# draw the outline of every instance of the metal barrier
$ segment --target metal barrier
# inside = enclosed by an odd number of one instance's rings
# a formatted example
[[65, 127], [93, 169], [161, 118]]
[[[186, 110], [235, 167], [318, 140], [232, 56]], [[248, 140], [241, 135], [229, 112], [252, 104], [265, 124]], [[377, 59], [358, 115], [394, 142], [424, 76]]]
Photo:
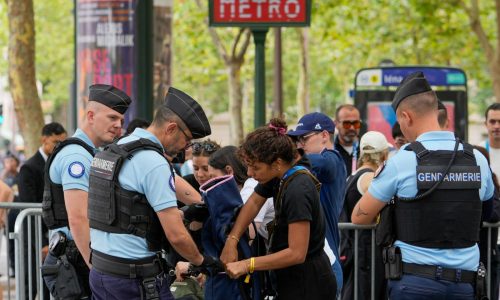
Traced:
[[[374, 300], [375, 298], [375, 282], [373, 279], [375, 275], [375, 225], [357, 225], [350, 223], [338, 223], [339, 230], [355, 230], [354, 258], [354, 300], [358, 300], [358, 254], [359, 232], [361, 230], [371, 230], [371, 278], [372, 278], [371, 282], [370, 291], [371, 299]], [[491, 280], [491, 275], [489, 270], [491, 270], [491, 251], [488, 250], [491, 249], [491, 232], [492, 228], [500, 228], [500, 222], [496, 223], [491, 223], [483, 222], [483, 227], [488, 229], [487, 241], [488, 245], [487, 258], [487, 265], [486, 267], [488, 271], [486, 280], [487, 292], [487, 297], [490, 298], [491, 288], [490, 290]]]
[[[43, 281], [41, 277], [40, 267], [42, 263], [42, 225], [41, 214], [42, 212], [40, 203], [8, 203], [0, 202], [0, 209], [20, 209], [21, 211], [17, 217], [15, 222], [14, 231], [10, 233], [9, 237], [15, 241], [15, 276], [16, 300], [25, 300], [25, 277], [32, 278], [33, 272], [36, 272], [36, 280], [38, 295], [38, 299], [43, 300]], [[354, 300], [358, 300], [358, 269], [359, 259], [358, 255], [359, 239], [359, 230], [371, 230], [371, 278], [375, 278], [375, 225], [357, 225], [350, 223], [338, 223], [339, 230], [355, 230], [354, 241]], [[28, 230], [27, 236], [28, 242], [28, 274], [25, 274], [26, 255], [23, 241], [26, 235], [23, 224], [27, 218], [27, 228], [31, 229], [33, 218], [35, 222], [35, 235], [36, 255], [34, 263], [32, 260], [32, 246], [33, 241], [32, 230]], [[496, 223], [488, 223], [484, 222], [483, 227], [488, 229], [488, 249], [491, 249], [491, 232], [492, 228], [500, 227], [500, 222]], [[371, 300], [375, 299], [375, 281], [371, 280], [370, 290]], [[486, 296], [490, 297], [490, 291], [491, 277], [488, 271], [486, 283], [488, 288]], [[487, 269], [491, 271], [491, 252], [488, 250], [487, 261]], [[34, 288], [30, 278], [28, 287], [30, 300]], [[8, 281], [9, 290], [8, 295], [8, 300], [11, 300], [10, 289], [11, 285], [9, 276]], [[9, 258], [9, 251], [7, 246], [7, 261]], [[9, 224], [6, 224], [7, 229]]]
[[[43, 300], [43, 282], [41, 276], [40, 268], [42, 260], [42, 236], [41, 203], [34, 203], [0, 202], [0, 209], [21, 210], [15, 221], [14, 227], [14, 231], [9, 233], [9, 238], [14, 240], [15, 246], [15, 280], [16, 300], [25, 300], [25, 277], [29, 275], [28, 284], [29, 299], [33, 299], [32, 295], [35, 288], [32, 283], [31, 279], [36, 271], [36, 290], [38, 293], [38, 299]], [[12, 288], [10, 276], [9, 275], [7, 280], [8, 290], [7, 299], [11, 300], [11, 290]], [[7, 264], [9, 267], [10, 252], [8, 244], [7, 247]], [[26, 258], [25, 251], [28, 251], [27, 256], [28, 269], [28, 274], [25, 274]], [[35, 261], [32, 260], [33, 252], [33, 245], [35, 245], [36, 252]], [[27, 248], [25, 249], [24, 239], [27, 238]], [[33, 220], [34, 222], [34, 237], [31, 229], [33, 225]], [[27, 235], [25, 234], [25, 226], [28, 230]], [[6, 227], [9, 228], [8, 217]], [[23, 225], [27, 218], [27, 223], [24, 227]]]

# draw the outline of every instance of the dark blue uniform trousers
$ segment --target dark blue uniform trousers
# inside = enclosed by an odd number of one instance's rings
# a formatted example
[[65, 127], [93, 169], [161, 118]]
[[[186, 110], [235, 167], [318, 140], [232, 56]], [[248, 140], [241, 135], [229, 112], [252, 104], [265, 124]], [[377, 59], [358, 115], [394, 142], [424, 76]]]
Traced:
[[[90, 285], [92, 292], [92, 299], [97, 300], [120, 300], [125, 299], [136, 300], [140, 300], [142, 295], [144, 295], [143, 289], [141, 285], [142, 279], [136, 279], [122, 278], [108, 275], [92, 269], [89, 277]], [[156, 282], [156, 286], [159, 293], [159, 300], [174, 300], [174, 298], [170, 291], [168, 279], [162, 276], [161, 278], [157, 278]]]
[[390, 299], [405, 300], [423, 299], [436, 300], [446, 300], [450, 299], [457, 300], [474, 300], [474, 290], [472, 285], [468, 283], [458, 283], [450, 281], [440, 280], [435, 280], [423, 277], [404, 274], [401, 280], [390, 280], [388, 284], [389, 297]]

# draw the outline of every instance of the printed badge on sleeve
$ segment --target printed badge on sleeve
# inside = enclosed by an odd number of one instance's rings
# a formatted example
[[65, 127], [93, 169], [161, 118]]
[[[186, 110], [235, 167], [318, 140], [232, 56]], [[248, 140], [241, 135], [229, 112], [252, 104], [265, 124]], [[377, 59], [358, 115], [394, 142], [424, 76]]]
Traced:
[[79, 178], [83, 176], [85, 172], [85, 168], [83, 164], [80, 162], [76, 161], [76, 162], [71, 163], [68, 168], [69, 175], [74, 178]]

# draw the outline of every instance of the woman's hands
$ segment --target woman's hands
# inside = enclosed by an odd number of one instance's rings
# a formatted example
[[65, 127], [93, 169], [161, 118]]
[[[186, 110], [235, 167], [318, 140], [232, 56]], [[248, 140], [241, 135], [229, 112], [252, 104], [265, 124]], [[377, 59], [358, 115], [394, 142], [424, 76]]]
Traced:
[[226, 272], [229, 277], [233, 279], [237, 279], [241, 276], [249, 273], [249, 260], [241, 260], [243, 261], [239, 261], [226, 264]]

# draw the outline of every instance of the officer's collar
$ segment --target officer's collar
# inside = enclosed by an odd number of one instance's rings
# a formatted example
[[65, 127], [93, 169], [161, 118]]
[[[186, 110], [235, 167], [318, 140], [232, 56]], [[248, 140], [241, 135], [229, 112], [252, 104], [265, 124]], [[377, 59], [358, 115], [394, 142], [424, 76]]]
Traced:
[[423, 133], [417, 137], [416, 141], [423, 142], [421, 141], [438, 140], [455, 140], [455, 137], [453, 132], [447, 131], [431, 131]]
[[132, 136], [140, 138], [145, 138], [150, 140], [160, 145], [163, 150], [164, 152], [164, 150], [163, 146], [158, 138], [153, 134], [145, 129], [138, 127], [129, 135]]
[[95, 145], [94, 144], [85, 132], [79, 128], [78, 127], [73, 136], [80, 139], [93, 148], [96, 149]]

